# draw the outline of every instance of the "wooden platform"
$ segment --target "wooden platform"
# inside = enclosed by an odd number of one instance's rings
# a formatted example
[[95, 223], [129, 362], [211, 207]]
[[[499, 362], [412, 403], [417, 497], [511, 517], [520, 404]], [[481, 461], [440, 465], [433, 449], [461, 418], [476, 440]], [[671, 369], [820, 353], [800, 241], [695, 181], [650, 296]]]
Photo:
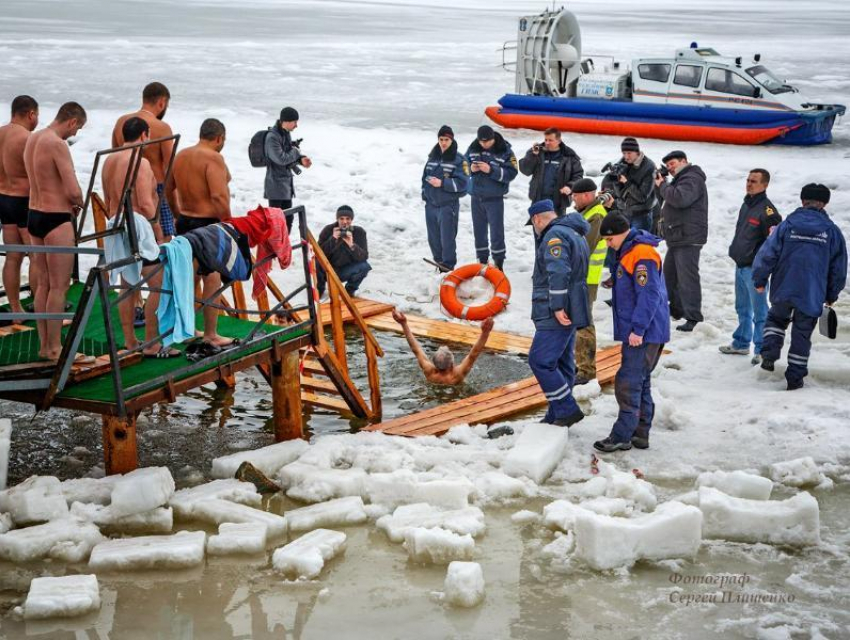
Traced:
[[[451, 427], [462, 424], [491, 424], [524, 413], [539, 409], [547, 405], [547, 401], [534, 376], [474, 396], [367, 427], [366, 431], [379, 431], [389, 435], [418, 436], [445, 434]], [[597, 379], [602, 386], [611, 383], [620, 365], [621, 353], [620, 344], [597, 352]]]

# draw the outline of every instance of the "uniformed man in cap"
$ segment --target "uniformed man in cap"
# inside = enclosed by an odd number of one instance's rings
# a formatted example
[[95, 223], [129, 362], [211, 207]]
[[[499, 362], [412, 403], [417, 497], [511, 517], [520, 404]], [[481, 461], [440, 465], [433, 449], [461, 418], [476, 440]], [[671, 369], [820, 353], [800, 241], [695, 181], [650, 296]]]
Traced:
[[581, 178], [573, 184], [573, 204], [577, 212], [581, 214], [591, 227], [585, 238], [590, 252], [587, 281], [589, 317], [590, 322], [587, 327], [578, 330], [575, 350], [577, 373], [575, 385], [583, 385], [596, 378], [596, 336], [593, 322], [592, 311], [597, 295], [607, 251], [605, 240], [600, 237], [600, 225], [608, 212], [597, 197], [597, 186], [591, 178]]
[[568, 427], [583, 419], [584, 415], [572, 395], [575, 373], [574, 351], [576, 331], [591, 324], [586, 281], [588, 272], [589, 250], [584, 237], [590, 230], [590, 224], [576, 211], [559, 218], [552, 200], [542, 200], [530, 205], [528, 224], [534, 227], [536, 252], [532, 280], [532, 319], [535, 325], [535, 333], [529, 353], [529, 364], [548, 402], [548, 409], [543, 422]]
[[631, 228], [629, 220], [618, 213], [610, 213], [602, 222], [600, 232], [609, 247], [615, 251], [616, 265], [612, 301], [614, 328], [614, 338], [622, 343], [621, 364], [615, 378], [615, 395], [619, 408], [618, 416], [610, 434], [604, 439], [594, 443], [594, 448], [605, 453], [636, 448], [647, 449], [654, 415], [654, 404], [651, 393], [651, 375], [659, 360], [665, 343], [670, 340], [670, 323], [665, 282], [661, 259], [656, 247], [661, 240], [647, 231]]
[[764, 292], [770, 279], [770, 307], [765, 325], [761, 367], [773, 372], [775, 362], [780, 356], [788, 326], [792, 324], [791, 338], [785, 375], [788, 391], [803, 388], [811, 347], [811, 335], [825, 305], [832, 306], [845, 286], [847, 275], [847, 250], [844, 236], [824, 210], [830, 199], [830, 191], [825, 185], [810, 183], [801, 190], [801, 207], [790, 214], [774, 231], [763, 244], [755, 258], [752, 277], [757, 291]]
[[750, 171], [746, 183], [746, 195], [740, 208], [734, 236], [728, 253], [736, 264], [735, 277], [735, 307], [738, 318], [738, 325], [732, 337], [732, 344], [719, 346], [720, 352], [726, 354], [749, 355], [751, 341], [754, 346], [754, 354], [751, 363], [757, 366], [761, 361], [762, 336], [768, 310], [767, 292], [756, 292], [752, 279], [752, 264], [762, 244], [782, 219], [766, 192], [771, 177], [767, 170], [758, 168]]
[[473, 230], [477, 259], [483, 264], [487, 264], [491, 253], [495, 266], [503, 271], [506, 254], [504, 227], [504, 199], [509, 190], [510, 182], [516, 178], [518, 171], [517, 160], [509, 143], [497, 132], [487, 125], [478, 128], [476, 139], [469, 147], [466, 153], [466, 158], [471, 174], [469, 188], [471, 199]]

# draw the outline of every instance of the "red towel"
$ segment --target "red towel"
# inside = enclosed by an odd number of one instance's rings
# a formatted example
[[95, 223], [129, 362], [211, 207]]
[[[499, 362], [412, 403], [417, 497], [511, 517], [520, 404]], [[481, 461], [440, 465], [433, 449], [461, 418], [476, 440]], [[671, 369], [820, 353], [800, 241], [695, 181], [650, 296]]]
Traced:
[[[278, 259], [281, 269], [285, 269], [290, 266], [292, 258], [292, 249], [285, 217], [281, 209], [264, 207], [260, 205], [243, 217], [227, 220], [237, 231], [247, 236], [250, 247], [257, 247], [256, 263], [260, 262], [269, 255], [273, 255]], [[272, 267], [272, 261], [253, 269], [253, 284], [252, 297], [255, 301], [265, 289], [268, 279], [268, 275]]]

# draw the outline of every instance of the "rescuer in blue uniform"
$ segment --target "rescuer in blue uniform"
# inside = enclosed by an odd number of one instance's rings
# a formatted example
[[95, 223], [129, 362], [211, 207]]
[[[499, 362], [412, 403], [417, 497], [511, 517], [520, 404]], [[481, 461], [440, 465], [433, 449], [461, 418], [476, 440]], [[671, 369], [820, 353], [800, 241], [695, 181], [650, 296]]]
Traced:
[[665, 343], [670, 339], [669, 303], [660, 256], [656, 248], [661, 239], [644, 230], [630, 229], [630, 221], [619, 213], [609, 213], [602, 222], [600, 233], [610, 248], [615, 251], [616, 262], [612, 302], [614, 326], [614, 339], [622, 342], [621, 365], [615, 377], [615, 395], [619, 408], [618, 416], [609, 436], [594, 443], [594, 448], [605, 453], [635, 447], [646, 450], [649, 446], [649, 435], [654, 414], [654, 404], [651, 393], [651, 374], [657, 365]]
[[770, 305], [763, 335], [761, 368], [773, 372], [775, 362], [780, 356], [788, 325], [792, 323], [791, 342], [788, 353], [788, 366], [785, 373], [788, 391], [803, 388], [811, 347], [811, 336], [825, 305], [833, 306], [847, 282], [847, 252], [845, 238], [829, 217], [824, 208], [830, 199], [830, 191], [825, 185], [812, 183], [803, 187], [801, 194], [802, 206], [790, 214], [763, 243], [757, 254], [753, 265], [752, 276], [756, 291], [764, 292], [770, 278]]
[[517, 160], [509, 143], [497, 132], [487, 125], [478, 128], [476, 140], [468, 147], [466, 157], [471, 174], [469, 189], [471, 197], [472, 219], [476, 253], [479, 262], [487, 264], [491, 253], [496, 267], [503, 271], [506, 252], [504, 225], [504, 199], [509, 190], [510, 182], [516, 178], [518, 171]]
[[579, 213], [574, 212], [562, 217], [557, 216], [553, 200], [542, 200], [531, 205], [527, 224], [534, 226], [536, 251], [532, 282], [532, 319], [535, 325], [535, 334], [529, 354], [529, 364], [548, 402], [548, 409], [543, 422], [568, 427], [583, 419], [584, 415], [572, 395], [575, 373], [574, 351], [576, 331], [591, 324], [591, 318], [586, 285], [590, 251], [584, 237], [591, 227]]

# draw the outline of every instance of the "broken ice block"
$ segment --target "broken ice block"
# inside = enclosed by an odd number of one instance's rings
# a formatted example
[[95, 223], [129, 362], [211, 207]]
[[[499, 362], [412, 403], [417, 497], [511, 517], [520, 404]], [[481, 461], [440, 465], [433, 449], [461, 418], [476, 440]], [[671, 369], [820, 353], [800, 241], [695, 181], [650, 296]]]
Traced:
[[310, 579], [319, 575], [323, 568], [325, 563], [345, 549], [346, 536], [344, 533], [325, 529], [316, 529], [288, 544], [275, 550], [272, 559], [273, 568], [282, 573], [300, 578]]
[[105, 506], [110, 504], [112, 492], [115, 484], [121, 476], [113, 475], [100, 478], [82, 478], [66, 480], [61, 483], [61, 490], [69, 507], [75, 502], [101, 505]]
[[70, 575], [61, 577], [41, 577], [33, 579], [24, 605], [24, 618], [28, 620], [52, 618], [57, 617], [71, 617], [83, 615], [98, 610], [100, 606], [100, 598], [98, 582], [96, 575]]
[[260, 523], [223, 523], [219, 526], [218, 535], [210, 536], [207, 545], [207, 553], [211, 555], [254, 554], [263, 553], [266, 547], [267, 533], [267, 525]]
[[287, 523], [284, 517], [262, 510], [220, 499], [209, 499], [197, 502], [192, 509], [192, 518], [217, 525], [224, 523], [260, 523], [266, 525], [269, 538], [283, 535], [286, 531]]
[[462, 535], [467, 534], [476, 537], [484, 533], [485, 529], [484, 514], [478, 507], [467, 507], [463, 509], [443, 511], [425, 503], [399, 506], [391, 515], [383, 516], [377, 520], [376, 526], [386, 532], [390, 540], [394, 542], [402, 542], [408, 530], [415, 527], [428, 528], [434, 528], [439, 527]]
[[823, 474], [820, 471], [812, 457], [804, 457], [788, 461], [776, 463], [770, 466], [771, 472], [771, 477], [777, 482], [791, 486], [800, 487], [814, 485], [823, 485], [828, 487], [832, 487], [832, 481]]
[[50, 521], [44, 524], [10, 531], [0, 536], [0, 558], [16, 562], [25, 562], [48, 557], [69, 562], [81, 562], [88, 558], [93, 547], [104, 540], [98, 528], [93, 524], [73, 518]]
[[623, 518], [600, 515], [581, 509], [575, 516], [576, 555], [594, 569], [601, 570], [632, 565], [640, 559], [654, 560], [691, 557], [695, 556], [701, 544], [702, 513], [695, 507], [676, 502], [669, 502], [661, 505], [652, 513], [632, 518]]
[[159, 507], [147, 512], [117, 517], [109, 506], [77, 502], [71, 505], [71, 515], [95, 524], [105, 532], [133, 534], [144, 533], [171, 533], [173, 526], [173, 510], [169, 507]]
[[364, 492], [364, 486], [367, 475], [362, 469], [354, 468], [345, 469], [321, 468], [296, 461], [283, 467], [279, 472], [280, 484], [286, 491], [288, 497], [305, 502], [313, 503], [325, 501], [334, 498], [353, 496], [362, 496]]
[[50, 476], [32, 476], [23, 482], [0, 493], [0, 512], [8, 512], [17, 526], [47, 522], [68, 517], [69, 513], [67, 504], [61, 490], [61, 484], [58, 478]]
[[296, 460], [309, 446], [305, 440], [297, 439], [278, 443], [255, 450], [243, 451], [216, 458], [212, 462], [211, 477], [219, 479], [233, 478], [242, 462], [248, 461], [266, 475], [273, 476], [284, 466]]
[[193, 532], [182, 531], [170, 536], [150, 536], [111, 540], [98, 544], [92, 551], [88, 567], [95, 571], [153, 569], [181, 569], [195, 566], [203, 563], [206, 535], [203, 531]]
[[365, 491], [371, 503], [384, 505], [390, 508], [405, 504], [425, 502], [437, 507], [456, 509], [467, 507], [470, 493], [474, 491], [474, 485], [467, 479], [462, 477], [458, 478], [425, 481], [421, 481], [414, 472], [407, 469], [402, 469], [389, 473], [373, 473], [365, 479]]
[[161, 506], [166, 505], [174, 493], [175, 485], [170, 471], [164, 467], [150, 467], [135, 470], [121, 477], [115, 484], [112, 493], [110, 506], [113, 514], [118, 517], [147, 512]]
[[0, 491], [5, 490], [7, 481], [8, 463], [10, 454], [11, 440], [11, 420], [7, 419], [0, 419]]
[[472, 562], [454, 561], [449, 564], [444, 585], [444, 593], [447, 602], [453, 605], [463, 607], [475, 607], [483, 601], [485, 593], [485, 583], [481, 567], [478, 563]]
[[713, 487], [731, 496], [753, 500], [769, 500], [774, 483], [769, 479], [738, 470], [730, 472], [719, 471], [701, 473], [696, 480], [696, 488], [705, 487]]
[[169, 502], [178, 517], [191, 518], [194, 505], [203, 500], [212, 499], [220, 499], [251, 506], [257, 507], [261, 506], [262, 498], [252, 483], [244, 482], [234, 479], [222, 479], [213, 481], [193, 487], [179, 490], [174, 493]]
[[528, 424], [517, 439], [513, 447], [508, 453], [502, 465], [502, 471], [511, 476], [526, 476], [538, 484], [542, 484], [554, 470], [565, 454], [568, 441], [568, 429], [548, 424]]
[[748, 500], [729, 496], [715, 489], [704, 487], [699, 490], [699, 507], [703, 514], [703, 535], [707, 538], [716, 538], [733, 541], [796, 545], [816, 545], [820, 543], [819, 524], [819, 508], [817, 500], [808, 493], [803, 492], [783, 501]]
[[475, 545], [472, 537], [467, 534], [462, 536], [450, 531], [438, 527], [429, 529], [415, 527], [406, 530], [404, 546], [408, 553], [410, 560], [423, 563], [446, 564], [455, 560], [471, 560]]
[[363, 523], [367, 520], [367, 516], [362, 499], [358, 496], [352, 496], [328, 501], [293, 510], [286, 512], [285, 517], [289, 531], [305, 531], [315, 529]]

